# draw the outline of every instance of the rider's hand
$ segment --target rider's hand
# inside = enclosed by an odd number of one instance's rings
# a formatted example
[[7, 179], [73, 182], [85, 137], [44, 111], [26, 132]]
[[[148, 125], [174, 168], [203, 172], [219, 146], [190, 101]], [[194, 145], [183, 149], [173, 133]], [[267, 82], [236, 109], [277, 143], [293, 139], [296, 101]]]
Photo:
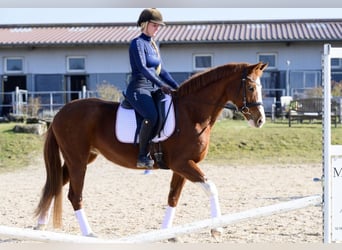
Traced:
[[172, 90], [168, 87], [166, 86], [162, 86], [161, 89], [164, 94], [171, 94]]

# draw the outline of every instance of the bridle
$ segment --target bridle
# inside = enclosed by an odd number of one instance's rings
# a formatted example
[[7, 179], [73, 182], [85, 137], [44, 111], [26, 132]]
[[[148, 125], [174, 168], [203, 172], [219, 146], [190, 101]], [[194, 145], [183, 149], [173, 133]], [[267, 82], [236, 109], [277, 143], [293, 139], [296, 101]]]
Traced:
[[[242, 87], [243, 91], [243, 103], [242, 107], [238, 107], [234, 104], [230, 102], [229, 102], [224, 105], [223, 104], [223, 108], [229, 109], [235, 112], [240, 112], [245, 115], [251, 115], [250, 111], [249, 113], [249, 108], [252, 107], [262, 106], [264, 104], [261, 102], [249, 102], [247, 101], [247, 97], [246, 80], [248, 79], [258, 85], [260, 85], [260, 83], [258, 83], [253, 79], [247, 76], [247, 71], [245, 68], [242, 75], [241, 82], [239, 91], [240, 93]], [[201, 101], [202, 104], [211, 105], [217, 106], [217, 104], [205, 102]], [[176, 99], [174, 95], [173, 96], [173, 101], [174, 103]], [[221, 105], [218, 106], [222, 107]]]
[[[246, 80], [248, 79], [253, 82], [255, 82], [256, 81], [247, 76], [247, 72], [246, 69], [244, 69], [241, 81], [241, 85], [240, 85], [243, 89], [243, 103], [242, 107], [238, 108], [235, 104], [229, 103], [225, 104], [224, 108], [230, 109], [236, 111], [238, 111], [244, 114], [249, 114], [250, 116], [249, 108], [252, 107], [256, 107], [264, 104], [261, 102], [248, 102], [247, 99]], [[257, 84], [259, 84], [258, 82]]]
[[[234, 104], [230, 102], [226, 103], [223, 107], [234, 111], [235, 112], [240, 112], [244, 115], [248, 115], [253, 119], [254, 119], [253, 115], [249, 112], [249, 108], [252, 107], [256, 107], [264, 104], [261, 102], [248, 102], [247, 99], [246, 80], [247, 79], [258, 84], [256, 81], [247, 76], [247, 72], [246, 69], [244, 69], [241, 81], [241, 83], [239, 91], [240, 91], [242, 86], [243, 90], [243, 103], [242, 107], [238, 107]], [[211, 105], [217, 106], [217, 104], [202, 102], [201, 101], [202, 104]], [[172, 99], [174, 103], [178, 99], [174, 97], [174, 94]], [[207, 126], [205, 126], [201, 132], [199, 134], [203, 133]], [[176, 112], [176, 120], [178, 120], [177, 109]], [[178, 127], [177, 129], [178, 133], [180, 130]], [[218, 106], [222, 107], [221, 105]]]

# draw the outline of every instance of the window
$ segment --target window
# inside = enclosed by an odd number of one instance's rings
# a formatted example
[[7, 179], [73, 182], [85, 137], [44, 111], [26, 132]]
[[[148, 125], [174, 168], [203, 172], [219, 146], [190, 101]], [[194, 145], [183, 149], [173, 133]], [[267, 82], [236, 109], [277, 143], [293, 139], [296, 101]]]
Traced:
[[290, 93], [293, 95], [295, 93], [302, 93], [305, 89], [309, 89], [316, 88], [321, 86], [321, 72], [319, 71], [292, 71], [290, 75], [290, 88], [293, 90], [290, 90], [294, 93]]
[[67, 71], [70, 72], [84, 72], [85, 70], [85, 57], [68, 57], [67, 60]]
[[4, 71], [7, 73], [22, 73], [23, 71], [23, 58], [17, 57], [13, 57], [11, 58], [5, 58], [5, 67]]
[[195, 71], [204, 70], [208, 68], [212, 67], [213, 56], [209, 54], [197, 54], [193, 56], [193, 67]]
[[342, 66], [341, 59], [339, 58], [332, 58], [331, 61], [331, 67], [334, 68], [341, 68]]
[[268, 63], [268, 69], [273, 69], [277, 68], [277, 55], [274, 53], [261, 53], [256, 56], [258, 56], [257, 60], [260, 62]]

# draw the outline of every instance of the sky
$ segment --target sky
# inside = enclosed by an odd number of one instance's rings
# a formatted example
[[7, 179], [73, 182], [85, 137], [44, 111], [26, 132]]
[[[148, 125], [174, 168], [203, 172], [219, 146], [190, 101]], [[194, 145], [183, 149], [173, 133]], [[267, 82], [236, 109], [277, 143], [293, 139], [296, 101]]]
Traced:
[[[159, 8], [166, 22], [183, 21], [210, 21], [259, 20], [282, 19], [308, 19], [317, 18], [321, 19], [332, 18], [342, 18], [342, 8]], [[0, 8], [0, 24], [16, 24], [59, 23], [74, 23], [125, 22], [135, 22], [143, 8]]]

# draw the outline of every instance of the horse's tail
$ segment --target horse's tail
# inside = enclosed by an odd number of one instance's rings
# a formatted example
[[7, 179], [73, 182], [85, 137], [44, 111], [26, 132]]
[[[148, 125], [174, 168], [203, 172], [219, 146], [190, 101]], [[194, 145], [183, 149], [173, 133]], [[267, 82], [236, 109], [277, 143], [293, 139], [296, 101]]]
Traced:
[[44, 147], [44, 158], [46, 170], [46, 182], [42, 192], [41, 198], [35, 213], [37, 216], [42, 215], [46, 215], [49, 211], [53, 199], [54, 200], [53, 221], [54, 227], [61, 227], [62, 203], [62, 198], [63, 176], [63, 169], [61, 165], [61, 161], [58, 142], [57, 144], [55, 135], [53, 131], [52, 126], [50, 126], [47, 132]]

